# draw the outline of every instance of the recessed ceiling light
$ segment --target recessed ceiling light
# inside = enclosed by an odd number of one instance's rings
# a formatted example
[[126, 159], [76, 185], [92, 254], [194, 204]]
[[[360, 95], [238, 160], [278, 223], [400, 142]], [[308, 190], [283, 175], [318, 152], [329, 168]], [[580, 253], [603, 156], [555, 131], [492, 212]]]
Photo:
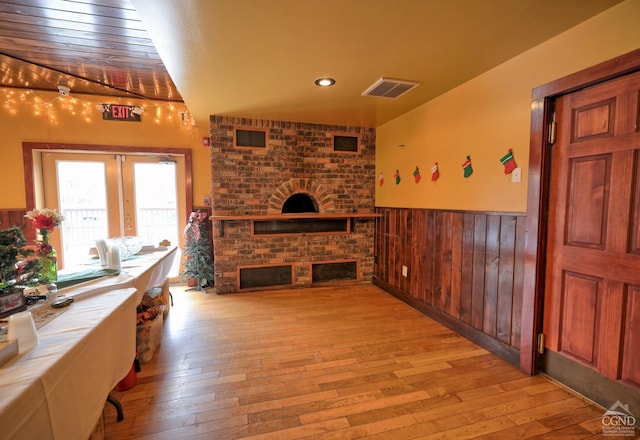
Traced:
[[336, 81], [332, 78], [325, 77], [316, 79], [314, 83], [318, 86], [323, 87], [329, 87], [335, 84]]

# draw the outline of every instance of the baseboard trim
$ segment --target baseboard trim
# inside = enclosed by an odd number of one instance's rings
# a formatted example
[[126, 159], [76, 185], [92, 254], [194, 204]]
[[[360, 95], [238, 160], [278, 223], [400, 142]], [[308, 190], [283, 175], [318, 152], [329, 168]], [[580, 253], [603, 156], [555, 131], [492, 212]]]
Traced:
[[624, 384], [601, 375], [592, 369], [555, 352], [550, 350], [546, 350], [542, 360], [542, 367], [544, 374], [606, 409], [610, 408], [617, 401], [629, 406], [630, 412], [635, 416], [637, 427], [640, 420], [640, 392]]

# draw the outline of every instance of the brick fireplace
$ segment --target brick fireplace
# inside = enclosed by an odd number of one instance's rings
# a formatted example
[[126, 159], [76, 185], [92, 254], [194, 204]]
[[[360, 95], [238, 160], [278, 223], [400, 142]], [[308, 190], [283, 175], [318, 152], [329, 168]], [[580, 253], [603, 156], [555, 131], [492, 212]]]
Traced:
[[[215, 285], [216, 294], [273, 288], [310, 286], [329, 282], [347, 282], [370, 281], [373, 275], [375, 163], [375, 128], [337, 126], [216, 116], [211, 116], [212, 209]], [[305, 209], [283, 214], [283, 205], [298, 194], [307, 196], [306, 206], [315, 208], [316, 212]]]

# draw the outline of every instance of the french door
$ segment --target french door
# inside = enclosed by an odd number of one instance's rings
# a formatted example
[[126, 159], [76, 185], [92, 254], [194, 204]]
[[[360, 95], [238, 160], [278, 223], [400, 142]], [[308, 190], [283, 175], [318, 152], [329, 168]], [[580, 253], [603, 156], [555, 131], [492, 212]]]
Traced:
[[124, 236], [139, 236], [144, 244], [157, 244], [165, 239], [174, 244], [179, 244], [180, 230], [186, 224], [185, 185], [185, 167], [184, 158], [180, 156], [149, 156], [133, 154], [79, 153], [44, 151], [41, 158], [44, 202], [46, 207], [58, 209], [65, 217], [58, 234], [54, 234], [53, 241], [59, 252], [59, 268], [86, 261], [90, 248], [94, 247], [97, 239]]

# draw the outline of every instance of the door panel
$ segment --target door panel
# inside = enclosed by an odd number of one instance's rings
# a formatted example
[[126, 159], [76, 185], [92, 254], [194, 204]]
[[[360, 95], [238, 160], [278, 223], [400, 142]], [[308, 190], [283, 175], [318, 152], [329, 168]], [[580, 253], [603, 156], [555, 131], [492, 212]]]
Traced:
[[563, 325], [562, 329], [560, 350], [590, 363], [594, 363], [597, 348], [596, 339], [597, 335], [595, 331], [597, 319], [597, 308], [601, 282], [597, 279], [579, 274], [565, 272], [564, 286], [561, 293], [563, 302]]
[[634, 386], [640, 386], [640, 324], [640, 263], [639, 240], [640, 164], [640, 136], [638, 132], [640, 74], [636, 73], [628, 76], [582, 90], [559, 98], [556, 103], [556, 119], [558, 123], [558, 137], [552, 151], [544, 319], [545, 347], [572, 361], [590, 368], [602, 376]]
[[[610, 155], [575, 158], [569, 161], [569, 175], [567, 203], [566, 236], [566, 244], [579, 247], [583, 246], [604, 249], [605, 245], [608, 202], [609, 197]], [[588, 223], [583, 219], [589, 219]]]
[[631, 230], [631, 237], [629, 249], [629, 252], [635, 254], [640, 254], [640, 151], [636, 153], [633, 161], [635, 165], [633, 172], [634, 179], [633, 184], [633, 210], [632, 223], [630, 228]]
[[[627, 306], [625, 312], [626, 316], [628, 317], [624, 334], [624, 352], [627, 353], [637, 352], [640, 345], [640, 286], [633, 286], [629, 288]], [[640, 384], [640, 355], [626, 356], [623, 358], [621, 379], [636, 384]]]
[[595, 138], [610, 137], [615, 133], [613, 132], [615, 116], [614, 112], [615, 106], [615, 98], [610, 98], [603, 101], [595, 101], [581, 107], [577, 107], [573, 110], [572, 133], [572, 142], [578, 142], [590, 140]]

